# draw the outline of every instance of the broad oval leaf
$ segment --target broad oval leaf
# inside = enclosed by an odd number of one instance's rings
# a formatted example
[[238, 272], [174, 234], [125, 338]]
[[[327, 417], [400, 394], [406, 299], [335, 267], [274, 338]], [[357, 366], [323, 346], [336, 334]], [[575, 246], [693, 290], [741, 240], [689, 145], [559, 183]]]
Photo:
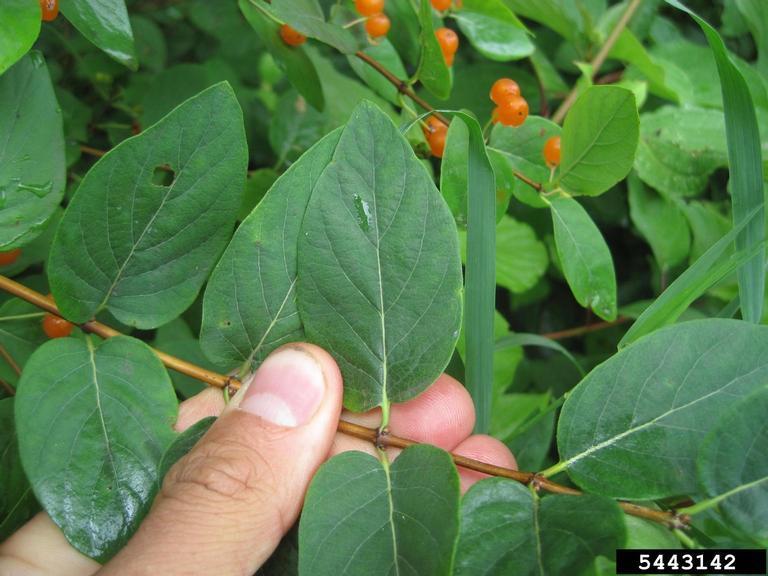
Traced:
[[764, 544], [768, 544], [768, 525], [765, 521], [768, 516], [768, 438], [768, 388], [763, 388], [739, 402], [720, 419], [705, 439], [698, 456], [698, 467], [699, 481], [705, 496], [718, 502], [718, 508], [730, 524]]
[[494, 478], [476, 483], [463, 498], [461, 510], [461, 528], [457, 547], [454, 574], [458, 576], [476, 575], [480, 569], [485, 574], [513, 574], [521, 576], [558, 576], [564, 574], [578, 574], [598, 555], [613, 557], [615, 549], [623, 545], [626, 537], [623, 514], [617, 504], [609, 499], [592, 495], [554, 495], [541, 498], [532, 494], [529, 488], [508, 479]]
[[132, 28], [124, 0], [60, 0], [60, 8], [62, 13], [71, 24], [91, 42], [115, 60], [133, 70], [138, 69], [138, 62], [136, 58]]
[[160, 361], [144, 343], [130, 337], [118, 336], [94, 346], [93, 342], [66, 338], [49, 341], [32, 355], [22, 375], [15, 400], [15, 414], [22, 462], [36, 497], [73, 546], [88, 556], [101, 561], [108, 559], [124, 545], [148, 510], [155, 492], [160, 458], [175, 435], [172, 426], [177, 416], [177, 402], [170, 379]]
[[371, 103], [365, 102], [356, 108], [342, 133], [332, 159], [318, 181], [306, 211], [299, 240], [297, 293], [299, 310], [308, 338], [333, 353], [344, 375], [346, 407], [360, 412], [390, 402], [404, 401], [420, 393], [438, 377], [449, 361], [461, 326], [462, 277], [456, 230], [450, 211], [411, 148], [388, 117]]
[[658, 331], [629, 346], [596, 368], [573, 390], [564, 404], [558, 427], [558, 445], [562, 462], [549, 471], [567, 470], [571, 478], [585, 490], [617, 498], [654, 499], [697, 492], [695, 457], [715, 418], [739, 399], [764, 386], [768, 375], [765, 359], [768, 354], [768, 328], [734, 320], [707, 319], [682, 323]]
[[27, 244], [41, 233], [62, 199], [66, 182], [65, 149], [61, 114], [44, 59], [40, 53], [33, 51], [0, 77], [0, 142], [4, 143], [0, 149], [0, 252]]
[[492, 60], [501, 61], [517, 60], [531, 55], [534, 50], [534, 46], [529, 37], [526, 28], [513, 12], [500, 0], [464, 0], [461, 9], [456, 11], [452, 14], [464, 34], [478, 51], [484, 56]]
[[426, 576], [450, 574], [453, 551], [459, 525], [459, 478], [451, 459], [446, 452], [429, 445], [417, 445], [404, 450], [391, 466], [384, 465], [372, 456], [361, 452], [344, 452], [325, 463], [316, 474], [307, 493], [299, 527], [299, 575], [334, 576], [369, 574], [409, 574]]
[[230, 85], [221, 82], [183, 103], [162, 120], [139, 135], [120, 144], [98, 161], [82, 181], [59, 226], [51, 251], [48, 273], [52, 290], [59, 308], [68, 319], [81, 324], [106, 307], [122, 323], [143, 328], [153, 328], [171, 320], [192, 303], [228, 239], [240, 205], [247, 166], [247, 150], [241, 111]]
[[430, 0], [420, 0], [419, 9], [419, 21], [421, 25], [421, 51], [418, 69], [415, 76], [429, 92], [439, 99], [446, 99], [450, 96], [453, 78], [452, 73], [446, 63], [439, 43], [436, 37]]
[[27, 0], [4, 0], [0, 5], [0, 75], [20, 59], [31, 48], [38, 36], [40, 30], [41, 16], [39, 5]]
[[254, 210], [239, 227], [208, 282], [204, 298], [201, 342], [206, 354], [215, 361], [231, 367], [247, 362], [253, 369], [274, 349], [286, 342], [301, 340], [304, 334], [296, 302], [297, 248], [302, 219], [308, 203], [322, 173], [330, 161], [340, 136], [339, 129], [327, 136], [306, 153], [281, 176]]
[[639, 119], [634, 96], [630, 90], [614, 86], [592, 86], [583, 92], [565, 119], [562, 135], [562, 157], [558, 181], [561, 187], [571, 194], [600, 195], [627, 176], [632, 167], [639, 136]]
[[582, 306], [590, 308], [603, 319], [610, 321], [615, 320], [617, 313], [617, 293], [615, 272], [610, 251], [601, 233], [584, 208], [573, 198], [551, 198], [550, 202], [557, 252], [563, 267], [563, 271], [576, 299]]
[[[354, 53], [357, 49], [357, 42], [352, 34], [341, 26], [327, 22], [322, 8], [317, 0], [272, 0], [269, 7], [276, 16], [303, 34], [327, 44], [346, 54]], [[263, 0], [256, 0], [257, 3]]]
[[279, 36], [278, 30], [279, 26], [268, 18], [248, 0], [239, 0], [239, 6], [246, 19], [263, 41], [279, 65], [283, 67], [290, 82], [311, 105], [318, 110], [323, 110], [325, 102], [319, 76], [313, 63], [302, 47], [291, 47], [286, 45]]

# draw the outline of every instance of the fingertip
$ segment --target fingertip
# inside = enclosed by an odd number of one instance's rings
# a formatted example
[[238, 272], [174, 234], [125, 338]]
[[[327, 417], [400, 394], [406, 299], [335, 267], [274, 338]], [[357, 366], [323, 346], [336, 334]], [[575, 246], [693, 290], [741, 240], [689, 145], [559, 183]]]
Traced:
[[[486, 435], [472, 435], [453, 449], [455, 454], [478, 460], [482, 462], [511, 469], [517, 470], [517, 463], [513, 454], [504, 443], [493, 437]], [[465, 468], [459, 467], [459, 471], [462, 494], [466, 492], [471, 486], [482, 479], [490, 477], [489, 475]]]
[[209, 387], [196, 395], [182, 402], [179, 406], [179, 411], [177, 421], [174, 427], [178, 432], [182, 432], [204, 418], [212, 416], [220, 416], [226, 405], [223, 394], [221, 389]]

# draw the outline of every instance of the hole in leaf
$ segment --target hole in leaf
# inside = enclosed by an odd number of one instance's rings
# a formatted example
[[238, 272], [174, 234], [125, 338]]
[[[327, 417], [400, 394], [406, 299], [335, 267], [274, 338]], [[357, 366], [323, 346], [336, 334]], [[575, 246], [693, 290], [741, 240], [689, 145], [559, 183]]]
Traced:
[[152, 179], [152, 183], [158, 186], [167, 187], [173, 184], [176, 175], [172, 168], [168, 164], [164, 165], [156, 166], [153, 171]]

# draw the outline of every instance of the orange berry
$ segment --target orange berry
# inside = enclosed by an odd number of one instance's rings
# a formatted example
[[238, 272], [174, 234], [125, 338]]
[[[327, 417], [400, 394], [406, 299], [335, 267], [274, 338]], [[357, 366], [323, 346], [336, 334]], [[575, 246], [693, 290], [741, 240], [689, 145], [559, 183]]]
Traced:
[[18, 259], [21, 254], [21, 248], [17, 248], [10, 251], [4, 252], [0, 252], [0, 266], [7, 266], [12, 264]]
[[493, 113], [493, 121], [501, 123], [506, 126], [519, 126], [523, 124], [527, 117], [529, 112], [529, 107], [527, 101], [519, 95], [496, 107]]
[[307, 37], [299, 32], [288, 25], [284, 24], [280, 28], [279, 32], [283, 42], [289, 46], [298, 46], [302, 44], [306, 41]]
[[500, 105], [514, 97], [520, 96], [521, 94], [519, 86], [514, 80], [507, 78], [500, 78], [493, 85], [490, 92], [490, 99], [498, 105]]
[[381, 37], [386, 35], [390, 29], [391, 23], [388, 17], [384, 13], [379, 13], [368, 17], [365, 26], [367, 33], [373, 38]]
[[385, 3], [384, 0], [355, 0], [355, 6], [358, 13], [362, 16], [371, 16], [383, 12]]
[[432, 7], [439, 11], [443, 11], [448, 10], [451, 6], [451, 0], [431, 0]]
[[543, 148], [543, 156], [547, 165], [554, 168], [560, 164], [561, 154], [561, 140], [560, 136], [553, 136], [546, 141]]
[[441, 47], [442, 52], [446, 58], [450, 55], [455, 54], [459, 46], [459, 39], [457, 34], [452, 29], [443, 27], [436, 30], [435, 33], [437, 39]]
[[444, 59], [446, 64], [446, 66], [451, 67], [453, 66], [454, 60], [454, 55], [452, 54], [447, 54], [449, 55], [444, 55]]
[[59, 13], [59, 9], [58, 0], [39, 0], [40, 5], [41, 9], [41, 19], [44, 21], [52, 21], [56, 19]]
[[42, 325], [44, 331], [49, 338], [57, 338], [69, 336], [71, 333], [73, 328], [73, 324], [66, 320], [58, 316], [48, 313], [47, 312], [43, 318]]
[[447, 129], [443, 129], [434, 132], [429, 135], [427, 139], [432, 155], [439, 158], [442, 158], [445, 147], [447, 135]]

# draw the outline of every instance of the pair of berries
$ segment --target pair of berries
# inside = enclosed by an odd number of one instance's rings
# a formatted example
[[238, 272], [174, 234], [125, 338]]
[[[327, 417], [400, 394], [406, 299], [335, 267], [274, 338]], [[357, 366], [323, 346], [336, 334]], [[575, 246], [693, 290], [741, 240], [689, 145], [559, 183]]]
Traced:
[[443, 27], [436, 30], [435, 33], [437, 39], [440, 46], [447, 66], [452, 66], [455, 54], [459, 46], [459, 39], [457, 34], [450, 28]]
[[390, 19], [383, 13], [385, 0], [355, 0], [355, 8], [360, 15], [366, 18], [365, 28], [368, 35], [372, 38], [377, 38], [386, 36], [391, 26]]
[[448, 126], [434, 116], [429, 116], [426, 121], [426, 126], [423, 127], [424, 134], [433, 156], [440, 158], [443, 156], [447, 136]]
[[514, 80], [506, 78], [501, 78], [494, 83], [490, 92], [490, 98], [496, 105], [491, 117], [494, 123], [500, 123], [507, 126], [519, 126], [523, 124], [527, 117], [529, 112], [529, 107], [527, 101], [521, 96], [521, 92], [519, 86]]
[[38, 0], [41, 8], [41, 19], [44, 21], [52, 21], [56, 19], [58, 15], [59, 11], [59, 7], [58, 0]]
[[21, 254], [21, 249], [17, 248], [6, 252], [0, 252], [0, 266], [8, 266], [16, 262]]

